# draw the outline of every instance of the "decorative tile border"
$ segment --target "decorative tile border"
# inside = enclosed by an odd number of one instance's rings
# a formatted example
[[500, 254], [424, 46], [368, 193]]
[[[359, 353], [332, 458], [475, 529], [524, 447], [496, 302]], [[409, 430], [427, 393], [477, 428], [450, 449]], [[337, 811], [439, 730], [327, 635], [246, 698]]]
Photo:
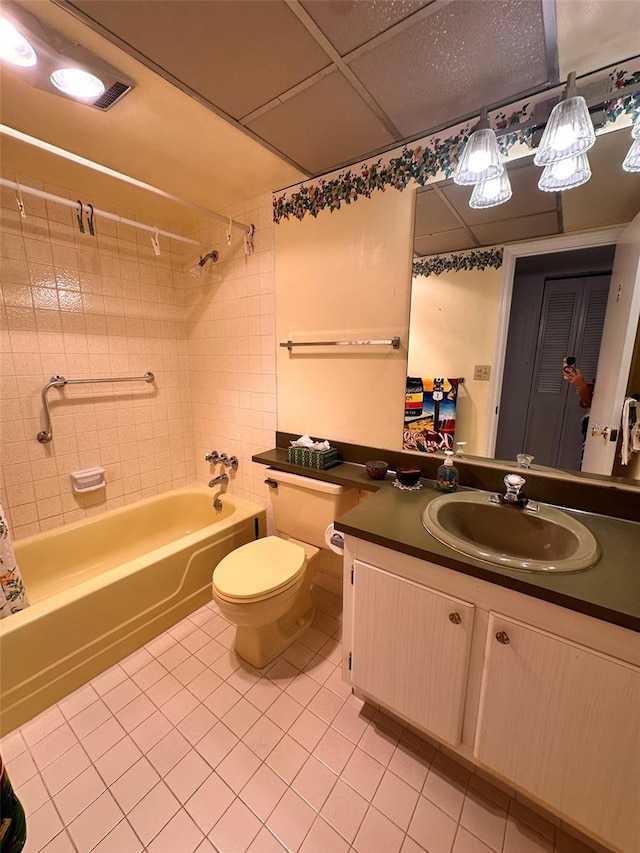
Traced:
[[501, 268], [503, 261], [503, 248], [494, 247], [487, 249], [462, 251], [441, 256], [437, 255], [413, 261], [413, 277], [422, 276], [439, 275], [445, 272], [452, 271], [456, 272], [476, 269], [481, 271], [490, 268]]
[[[308, 214], [315, 217], [323, 210], [335, 211], [361, 197], [370, 197], [376, 191], [391, 188], [403, 191], [411, 180], [423, 185], [432, 181], [451, 177], [455, 168], [460, 152], [476, 121], [451, 127], [451, 135], [444, 138], [434, 135], [418, 140], [417, 147], [404, 146], [390, 151], [375, 160], [366, 160], [344, 171], [329, 173], [321, 178], [301, 183], [273, 197], [273, 216], [275, 224], [292, 217], [302, 219]], [[521, 125], [532, 117], [535, 104], [561, 92], [564, 87], [559, 87], [515, 104], [509, 114], [499, 111], [490, 114], [491, 125], [498, 130], [513, 127], [513, 131], [499, 137], [498, 143], [504, 156], [522, 156], [522, 150], [514, 150], [527, 143], [533, 132], [531, 128], [522, 128]], [[605, 105], [606, 123], [615, 123], [622, 114], [630, 115], [633, 120], [640, 111], [640, 93], [614, 98]], [[613, 68], [608, 75], [611, 82], [612, 95], [625, 86], [640, 82], [640, 58], [633, 70]], [[600, 77], [599, 73], [593, 75], [593, 79]]]

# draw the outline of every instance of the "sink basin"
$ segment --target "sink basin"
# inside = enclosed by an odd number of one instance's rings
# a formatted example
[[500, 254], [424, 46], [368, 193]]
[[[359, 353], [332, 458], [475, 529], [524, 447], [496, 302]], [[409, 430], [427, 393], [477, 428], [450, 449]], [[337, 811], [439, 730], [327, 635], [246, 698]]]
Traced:
[[422, 522], [427, 531], [440, 542], [464, 554], [489, 563], [522, 571], [563, 573], [581, 571], [594, 565], [599, 557], [599, 546], [592, 533], [582, 524], [562, 511], [540, 504], [537, 511], [489, 502], [489, 492], [457, 492], [440, 496], [429, 502], [422, 513]]

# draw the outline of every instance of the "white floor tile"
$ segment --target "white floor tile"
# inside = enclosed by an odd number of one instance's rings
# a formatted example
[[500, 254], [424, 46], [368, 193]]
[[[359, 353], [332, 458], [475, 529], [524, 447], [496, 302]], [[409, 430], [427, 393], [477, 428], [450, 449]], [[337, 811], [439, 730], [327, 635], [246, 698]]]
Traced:
[[106, 791], [106, 786], [94, 767], [90, 766], [54, 796], [54, 802], [57, 810], [66, 826], [102, 794]]
[[128, 813], [127, 818], [135, 832], [146, 846], [164, 827], [178, 810], [180, 805], [165, 783], [161, 781]]
[[111, 795], [108, 791], [103, 794], [68, 825], [69, 833], [79, 853], [89, 853], [111, 830], [118, 823], [122, 820], [124, 815]]
[[210, 603], [4, 739], [0, 743], [12, 782], [28, 813], [29, 831], [26, 853], [241, 853], [348, 853], [539, 853], [604, 851], [572, 839], [543, 811], [533, 810], [485, 773], [474, 773], [451, 758], [451, 754], [355, 696], [341, 679], [341, 599], [320, 587], [313, 592], [319, 612], [315, 624], [303, 638], [261, 672], [242, 661], [233, 650], [234, 630]]

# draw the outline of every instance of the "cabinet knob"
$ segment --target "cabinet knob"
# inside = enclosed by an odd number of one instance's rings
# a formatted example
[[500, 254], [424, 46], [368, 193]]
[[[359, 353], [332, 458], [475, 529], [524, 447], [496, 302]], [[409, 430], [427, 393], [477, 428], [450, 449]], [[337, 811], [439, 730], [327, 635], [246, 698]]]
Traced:
[[462, 619], [458, 612], [453, 612], [449, 614], [449, 619], [452, 623], [457, 625], [461, 623]]
[[497, 642], [505, 645], [511, 643], [508, 634], [504, 631], [500, 631], [495, 634]]

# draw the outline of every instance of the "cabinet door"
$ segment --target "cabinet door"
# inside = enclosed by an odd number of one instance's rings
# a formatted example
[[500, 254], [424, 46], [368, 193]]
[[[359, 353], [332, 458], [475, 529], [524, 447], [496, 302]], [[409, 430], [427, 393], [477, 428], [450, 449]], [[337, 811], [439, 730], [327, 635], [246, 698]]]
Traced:
[[640, 851], [640, 670], [628, 664], [494, 613], [490, 615], [474, 754], [479, 761], [625, 853]]
[[352, 663], [352, 682], [366, 693], [403, 717], [452, 745], [460, 744], [474, 610], [472, 605], [357, 561], [354, 567], [354, 609]]

